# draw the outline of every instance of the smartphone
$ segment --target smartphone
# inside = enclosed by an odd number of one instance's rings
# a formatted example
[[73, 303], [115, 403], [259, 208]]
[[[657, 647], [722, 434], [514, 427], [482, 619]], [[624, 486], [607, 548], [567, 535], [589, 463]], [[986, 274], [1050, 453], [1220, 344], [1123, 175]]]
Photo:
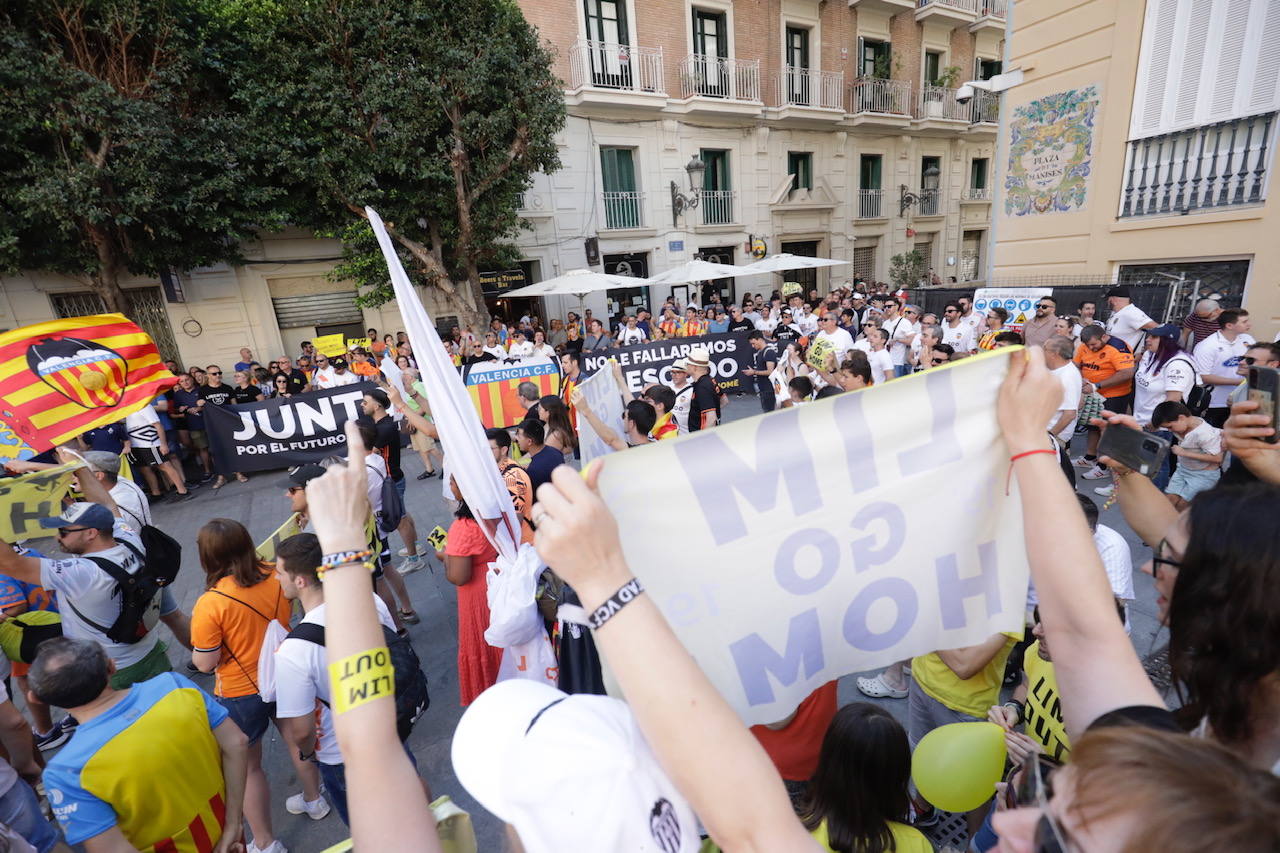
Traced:
[[1103, 431], [1097, 450], [1098, 456], [1107, 456], [1124, 466], [1145, 476], [1153, 477], [1159, 472], [1170, 447], [1170, 442], [1165, 438], [1134, 428], [1113, 424]]
[[[1276, 399], [1280, 392], [1280, 370], [1263, 366], [1251, 366], [1248, 370], [1248, 384], [1247, 389], [1248, 399], [1260, 404], [1256, 413], [1268, 417], [1271, 427], [1278, 432]], [[1275, 444], [1280, 437], [1275, 432], [1261, 440]]]

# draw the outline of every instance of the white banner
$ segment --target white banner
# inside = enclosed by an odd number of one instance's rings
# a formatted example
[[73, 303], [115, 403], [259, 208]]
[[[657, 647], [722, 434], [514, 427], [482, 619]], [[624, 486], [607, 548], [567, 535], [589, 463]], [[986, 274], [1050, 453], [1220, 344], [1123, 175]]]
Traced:
[[617, 518], [629, 564], [712, 682], [749, 725], [784, 719], [810, 692], [829, 680], [927, 652], [975, 645], [998, 631], [1022, 631], [1028, 573], [1016, 485], [1005, 495], [1008, 454], [997, 427], [994, 402], [1011, 350], [1002, 349], [888, 383], [615, 454], [606, 461], [602, 492]]
[[1034, 317], [1034, 306], [1041, 297], [1052, 295], [1052, 289], [1043, 287], [1021, 287], [1019, 288], [980, 288], [975, 291], [973, 304], [975, 309], [983, 314], [991, 307], [1002, 307], [1009, 313], [1004, 328], [1020, 333], [1028, 319]]
[[[623, 402], [611, 361], [595, 373], [577, 384], [574, 389], [581, 391], [589, 407], [605, 425], [615, 430], [619, 436], [625, 437], [626, 433], [622, 423]], [[599, 437], [585, 416], [579, 414], [577, 421], [581, 460], [584, 471], [591, 460], [613, 452], [612, 448]]]

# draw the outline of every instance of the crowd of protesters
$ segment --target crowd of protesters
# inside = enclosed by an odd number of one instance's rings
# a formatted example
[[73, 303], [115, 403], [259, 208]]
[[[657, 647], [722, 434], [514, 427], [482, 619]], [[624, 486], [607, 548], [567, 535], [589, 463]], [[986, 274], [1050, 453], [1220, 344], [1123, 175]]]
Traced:
[[[283, 801], [289, 814], [347, 822], [358, 850], [439, 850], [428, 784], [439, 768], [419, 761], [403, 742], [426, 701], [409, 629], [420, 621], [402, 577], [437, 559], [457, 594], [458, 702], [467, 708], [452, 741], [453, 770], [474, 799], [507, 824], [511, 850], [927, 851], [940, 814], [911, 784], [911, 752], [927, 732], [951, 722], [989, 720], [1004, 728], [1010, 770], [988, 803], [963, 817], [972, 850], [1274, 850], [1280, 848], [1280, 571], [1280, 542], [1262, 521], [1280, 508], [1280, 454], [1266, 419], [1240, 389], [1248, 366], [1280, 367], [1280, 345], [1254, 341], [1246, 311], [1199, 303], [1181, 325], [1157, 323], [1135, 306], [1123, 285], [1109, 291], [1104, 323], [1090, 301], [1066, 314], [1046, 295], [1017, 332], [1002, 307], [978, 313], [971, 297], [948, 303], [940, 318], [881, 288], [850, 284], [827, 293], [750, 294], [735, 306], [666, 304], [603, 323], [588, 311], [542, 326], [536, 316], [453, 332], [444, 343], [455, 364], [548, 356], [562, 364], [561, 393], [545, 396], [530, 382], [518, 388], [526, 419], [485, 435], [522, 530], [547, 566], [534, 594], [558, 663], [558, 687], [522, 679], [499, 681], [503, 651], [489, 644], [488, 568], [498, 555], [452, 478], [441, 495], [454, 518], [442, 543], [424, 539], [407, 509], [402, 443], [418, 453], [426, 480], [448, 463], [409, 341], [369, 329], [369, 346], [329, 357], [312, 348], [262, 364], [243, 348], [229, 386], [216, 364], [179, 373], [178, 386], [123, 423], [87, 433], [49, 462], [78, 461], [78, 499], [40, 524], [56, 532], [57, 555], [0, 547], [0, 608], [7, 619], [35, 609], [60, 615], [61, 634], [12, 667], [24, 710], [0, 691], [0, 828], [42, 852], [80, 843], [88, 851], [286, 851], [270, 815], [273, 792], [262, 767], [262, 739], [273, 726], [287, 746], [296, 779]], [[832, 681], [775, 724], [746, 729], [711, 685], [626, 566], [613, 517], [596, 490], [602, 462], [573, 472], [582, 422], [614, 451], [718, 427], [726, 413], [707, 346], [697, 344], [637, 394], [623, 390], [621, 429], [604, 422], [579, 389], [583, 357], [649, 341], [746, 332], [751, 351], [745, 375], [765, 412], [864, 389], [1008, 345], [1029, 344], [1012, 358], [996, 413], [1020, 492], [1031, 578], [1025, 633], [996, 634], [972, 648], [933, 650], [856, 683], [869, 697], [905, 700], [904, 726], [882, 704], [840, 704]], [[167, 548], [148, 503], [223, 486], [204, 431], [203, 412], [358, 382], [375, 381], [347, 435], [347, 456], [290, 470], [281, 509], [295, 512], [299, 530], [263, 560], [242, 523], [213, 517], [195, 535], [205, 590], [188, 616], [162, 585], [123, 636], [120, 574], [144, 578]], [[1169, 629], [1170, 696], [1154, 687], [1127, 636], [1134, 564], [1121, 534], [1100, 522], [1097, 502], [1073, 490], [1077, 469], [1113, 502], [1153, 555], [1141, 568], [1155, 577], [1160, 621]], [[1104, 429], [1144, 429], [1172, 443], [1164, 469], [1147, 478], [1097, 453]], [[371, 671], [395, 686], [355, 705], [333, 691], [373, 652]], [[158, 622], [189, 652], [188, 674], [213, 673], [207, 690], [172, 668]], [[613, 615], [588, 628], [558, 618], [559, 604], [593, 611], [610, 601]], [[604, 697], [604, 661], [627, 701]], [[48, 462], [9, 462], [10, 475], [37, 470]], [[122, 453], [131, 460], [142, 484], [121, 474]]]

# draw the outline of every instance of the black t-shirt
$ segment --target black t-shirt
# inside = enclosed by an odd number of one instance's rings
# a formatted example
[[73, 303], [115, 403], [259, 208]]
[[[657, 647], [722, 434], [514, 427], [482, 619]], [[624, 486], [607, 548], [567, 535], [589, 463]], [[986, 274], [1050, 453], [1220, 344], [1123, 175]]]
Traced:
[[[770, 361], [776, 366], [779, 359], [776, 348], [768, 345], [758, 350], [753, 350], [751, 356], [751, 368], [756, 371], [768, 371]], [[758, 391], [762, 393], [773, 390], [768, 373], [759, 373], [753, 377]]]
[[201, 392], [204, 388], [198, 387], [188, 390], [178, 387], [173, 390], [172, 397], [174, 404], [171, 408], [171, 413], [176, 413], [178, 408], [184, 409], [178, 416], [185, 419], [185, 427], [190, 430], [204, 430], [203, 416], [196, 412], [195, 406], [201, 398]]
[[256, 402], [261, 395], [261, 390], [252, 385], [244, 388], [236, 386], [232, 392], [232, 400], [233, 404], [240, 405], [248, 403]]
[[541, 484], [551, 481], [551, 472], [564, 462], [564, 453], [552, 447], [544, 446], [544, 448], [530, 458], [527, 469], [534, 493]]
[[800, 338], [800, 333], [795, 329], [790, 326], [784, 325], [779, 325], [775, 330], [774, 334], [779, 346], [780, 351], [788, 344], [794, 343]]
[[396, 481], [403, 479], [403, 473], [401, 469], [401, 456], [400, 433], [397, 425], [393, 417], [389, 415], [384, 416], [381, 420], [375, 421], [367, 415], [363, 415], [358, 419], [358, 423], [373, 425], [376, 435], [373, 449], [377, 450], [386, 462], [392, 479]]
[[693, 389], [689, 412], [688, 427], [690, 432], [700, 430], [702, 426], [702, 414], [707, 411], [715, 410], [718, 423], [720, 412], [720, 400], [715, 384], [709, 375], [702, 375], [693, 384]]
[[233, 387], [225, 384], [207, 385], [199, 387], [199, 396], [201, 400], [205, 401], [207, 405], [216, 405], [221, 406], [226, 405], [231, 401], [233, 392]]
[[728, 333], [742, 332], [749, 332], [755, 329], [754, 323], [744, 317], [742, 320], [729, 320]]
[[1119, 708], [1101, 715], [1088, 725], [1086, 731], [1115, 726], [1133, 726], [1177, 733], [1183, 732], [1172, 712], [1163, 707], [1143, 705], [1136, 705]]
[[300, 393], [308, 383], [305, 375], [301, 370], [294, 368], [289, 371], [288, 375], [288, 389], [290, 393]]

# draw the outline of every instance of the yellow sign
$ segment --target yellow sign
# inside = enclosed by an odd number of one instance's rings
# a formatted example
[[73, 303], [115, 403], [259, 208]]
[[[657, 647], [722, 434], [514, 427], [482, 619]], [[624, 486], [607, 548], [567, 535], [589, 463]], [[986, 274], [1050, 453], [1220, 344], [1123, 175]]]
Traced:
[[426, 541], [431, 544], [435, 551], [443, 551], [445, 547], [447, 539], [447, 531], [442, 527], [437, 525], [426, 538]]
[[298, 513], [293, 513], [288, 520], [267, 539], [256, 547], [256, 554], [263, 560], [269, 562], [274, 562], [276, 549], [281, 542], [288, 538], [301, 532], [301, 527], [298, 521]]
[[314, 338], [312, 342], [317, 352], [329, 357], [340, 355], [345, 352], [344, 337], [340, 332], [335, 334], [325, 335]]
[[801, 294], [803, 289], [801, 284], [796, 282], [784, 282], [781, 292], [784, 297], [788, 297], [794, 294]]
[[810, 344], [805, 355], [805, 362], [816, 369], [826, 369], [827, 356], [836, 350], [835, 345], [827, 338], [815, 337]]
[[350, 350], [358, 348], [369, 350], [371, 345], [369, 338], [365, 337], [361, 338], [346, 338], [347, 349]]
[[63, 511], [62, 500], [73, 480], [75, 471], [85, 463], [77, 461], [0, 481], [0, 505], [5, 509], [0, 515], [0, 540], [11, 543], [26, 538], [47, 535], [49, 530], [39, 527], [39, 519], [55, 517]]

